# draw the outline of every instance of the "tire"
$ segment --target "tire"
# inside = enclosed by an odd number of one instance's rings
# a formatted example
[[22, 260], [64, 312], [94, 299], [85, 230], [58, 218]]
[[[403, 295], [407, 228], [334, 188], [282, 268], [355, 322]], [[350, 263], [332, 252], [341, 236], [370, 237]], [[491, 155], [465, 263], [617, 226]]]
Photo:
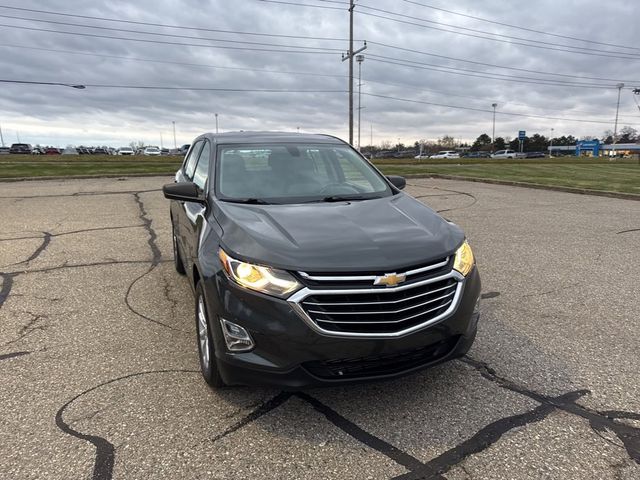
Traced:
[[185, 275], [186, 272], [183, 261], [180, 255], [174, 228], [173, 225], [173, 219], [172, 222], [172, 238], [174, 258], [174, 266], [176, 271], [181, 275]]
[[204, 291], [200, 282], [196, 285], [195, 312], [195, 319], [198, 350], [202, 376], [208, 385], [213, 388], [220, 388], [225, 386], [217, 366], [215, 351], [215, 345], [211, 330], [209, 318], [204, 297]]

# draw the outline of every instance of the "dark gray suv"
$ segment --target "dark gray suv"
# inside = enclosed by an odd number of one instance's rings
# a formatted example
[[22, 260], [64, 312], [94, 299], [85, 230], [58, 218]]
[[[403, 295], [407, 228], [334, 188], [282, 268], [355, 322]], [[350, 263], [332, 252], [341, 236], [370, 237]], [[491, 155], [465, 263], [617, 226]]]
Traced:
[[244, 132], [202, 135], [193, 142], [173, 183], [163, 187], [165, 197], [172, 200], [170, 209], [176, 270], [187, 275], [195, 293], [197, 338], [203, 377], [214, 388], [227, 384], [262, 384], [294, 389], [312, 385], [329, 385], [395, 377], [463, 355], [472, 346], [477, 330], [480, 280], [473, 255], [461, 229], [401, 190], [406, 185], [403, 177], [385, 177], [347, 143], [331, 136], [278, 133]]

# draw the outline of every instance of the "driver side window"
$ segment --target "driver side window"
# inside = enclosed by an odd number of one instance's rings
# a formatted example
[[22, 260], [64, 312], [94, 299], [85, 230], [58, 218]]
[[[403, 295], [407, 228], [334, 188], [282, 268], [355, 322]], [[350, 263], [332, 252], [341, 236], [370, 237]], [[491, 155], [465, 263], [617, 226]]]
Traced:
[[189, 153], [185, 161], [184, 173], [188, 180], [192, 180], [200, 150], [202, 146], [203, 141], [202, 140], [195, 143]]

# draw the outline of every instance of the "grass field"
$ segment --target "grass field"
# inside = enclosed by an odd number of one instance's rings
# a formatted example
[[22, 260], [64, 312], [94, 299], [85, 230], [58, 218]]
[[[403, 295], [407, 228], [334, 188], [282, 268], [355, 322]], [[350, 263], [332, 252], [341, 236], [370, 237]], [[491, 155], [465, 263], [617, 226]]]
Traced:
[[[496, 180], [513, 181], [546, 185], [640, 194], [640, 165], [637, 160], [621, 159], [615, 161], [599, 158], [562, 157], [555, 159], [440, 159], [428, 160], [400, 159], [382, 159], [373, 161], [385, 174], [442, 174]], [[183, 157], [169, 156], [165, 157], [79, 156], [55, 156], [1, 155], [0, 160], [0, 178], [37, 177], [83, 175], [102, 175], [111, 174], [122, 175], [144, 173], [173, 174], [179, 166]]]

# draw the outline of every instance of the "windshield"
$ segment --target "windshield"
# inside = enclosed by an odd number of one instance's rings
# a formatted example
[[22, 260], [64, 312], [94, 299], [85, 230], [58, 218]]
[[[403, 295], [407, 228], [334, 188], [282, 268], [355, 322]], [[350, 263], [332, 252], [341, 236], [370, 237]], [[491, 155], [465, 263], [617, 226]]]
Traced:
[[322, 144], [318, 145], [300, 144], [272, 144], [264, 145], [222, 146], [218, 147], [216, 175], [216, 193], [220, 199], [228, 201], [243, 201], [249, 203], [299, 203], [319, 201], [362, 200], [387, 196], [393, 193], [388, 184], [377, 171], [348, 146], [340, 144]]

